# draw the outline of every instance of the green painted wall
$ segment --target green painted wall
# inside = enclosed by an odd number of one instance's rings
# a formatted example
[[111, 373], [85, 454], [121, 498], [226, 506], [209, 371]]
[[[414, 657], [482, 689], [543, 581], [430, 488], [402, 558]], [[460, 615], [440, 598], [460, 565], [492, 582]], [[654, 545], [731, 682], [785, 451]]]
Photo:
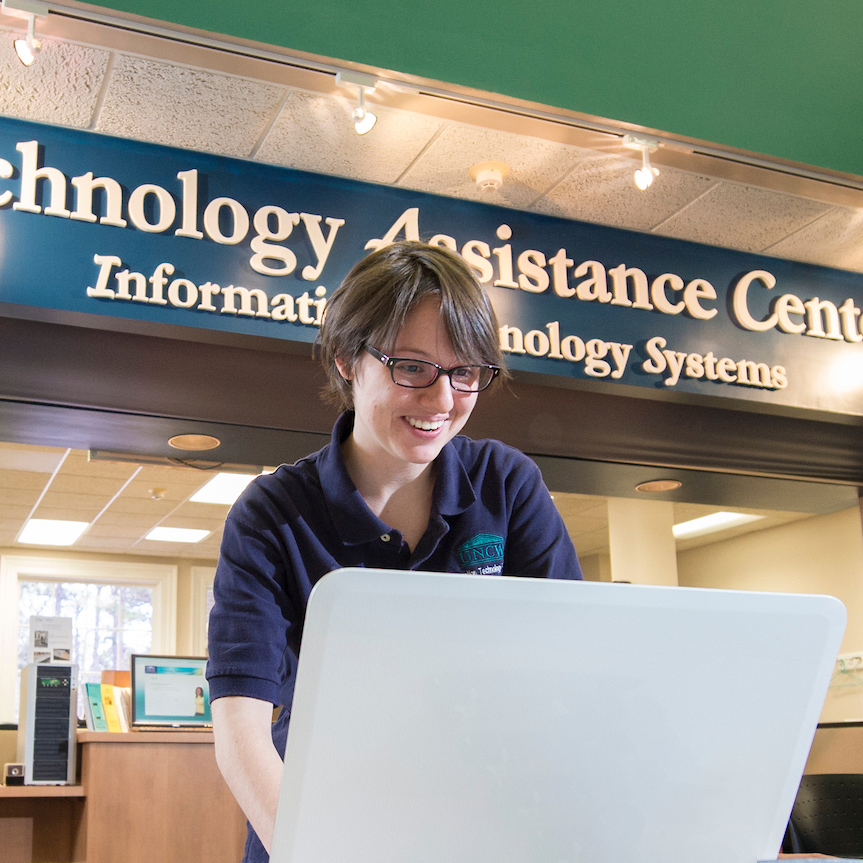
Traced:
[[858, 0], [724, 0], [663, 0], [659, 3], [631, 0], [520, 0], [442, 0], [426, 6], [388, 0], [332, 0], [304, 5], [265, 0], [231, 4], [200, 0], [95, 0], [99, 5], [198, 28], [455, 83], [846, 172], [863, 175], [863, 44], [863, 4]]

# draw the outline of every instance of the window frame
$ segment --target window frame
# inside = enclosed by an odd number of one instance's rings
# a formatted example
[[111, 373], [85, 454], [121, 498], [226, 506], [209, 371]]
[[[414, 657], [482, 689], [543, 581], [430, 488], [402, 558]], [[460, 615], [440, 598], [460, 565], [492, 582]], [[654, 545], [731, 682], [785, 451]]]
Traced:
[[32, 580], [61, 582], [72, 581], [102, 584], [139, 585], [153, 589], [153, 653], [176, 654], [177, 602], [178, 566], [169, 564], [134, 562], [40, 556], [2, 555], [0, 559], [0, 678], [0, 723], [10, 723], [15, 714], [15, 705], [19, 695], [17, 691], [17, 635], [21, 580]]
[[208, 645], [207, 640], [207, 592], [213, 589], [216, 566], [195, 566], [191, 567], [190, 577], [191, 587], [190, 618], [190, 641], [192, 655], [207, 656]]

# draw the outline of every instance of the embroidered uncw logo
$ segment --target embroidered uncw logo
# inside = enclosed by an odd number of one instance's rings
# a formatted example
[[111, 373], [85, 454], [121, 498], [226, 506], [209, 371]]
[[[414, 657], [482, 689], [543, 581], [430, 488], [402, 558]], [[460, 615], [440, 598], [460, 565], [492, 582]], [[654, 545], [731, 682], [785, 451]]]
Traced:
[[479, 534], [460, 546], [457, 550], [460, 566], [463, 573], [489, 575], [502, 573], [504, 550], [504, 539], [500, 536], [488, 534]]

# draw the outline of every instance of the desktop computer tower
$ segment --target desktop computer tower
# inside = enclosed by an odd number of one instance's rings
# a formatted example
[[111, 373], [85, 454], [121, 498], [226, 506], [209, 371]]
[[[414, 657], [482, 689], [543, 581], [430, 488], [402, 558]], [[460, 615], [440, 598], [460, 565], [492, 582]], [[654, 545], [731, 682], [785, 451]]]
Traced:
[[55, 785], [74, 784], [76, 780], [77, 728], [77, 666], [68, 664], [31, 663], [23, 668], [21, 680], [21, 696], [18, 731], [18, 761], [24, 765], [24, 785]]

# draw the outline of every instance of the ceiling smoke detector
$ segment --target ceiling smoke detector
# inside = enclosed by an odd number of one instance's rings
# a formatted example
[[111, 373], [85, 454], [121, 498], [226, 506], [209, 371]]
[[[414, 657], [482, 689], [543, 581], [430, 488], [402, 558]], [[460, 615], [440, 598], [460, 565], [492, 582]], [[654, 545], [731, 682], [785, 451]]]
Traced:
[[470, 168], [469, 173], [472, 180], [476, 183], [477, 188], [482, 192], [499, 190], [503, 184], [504, 179], [508, 176], [510, 169], [505, 163], [493, 161], [488, 161], [477, 164]]

